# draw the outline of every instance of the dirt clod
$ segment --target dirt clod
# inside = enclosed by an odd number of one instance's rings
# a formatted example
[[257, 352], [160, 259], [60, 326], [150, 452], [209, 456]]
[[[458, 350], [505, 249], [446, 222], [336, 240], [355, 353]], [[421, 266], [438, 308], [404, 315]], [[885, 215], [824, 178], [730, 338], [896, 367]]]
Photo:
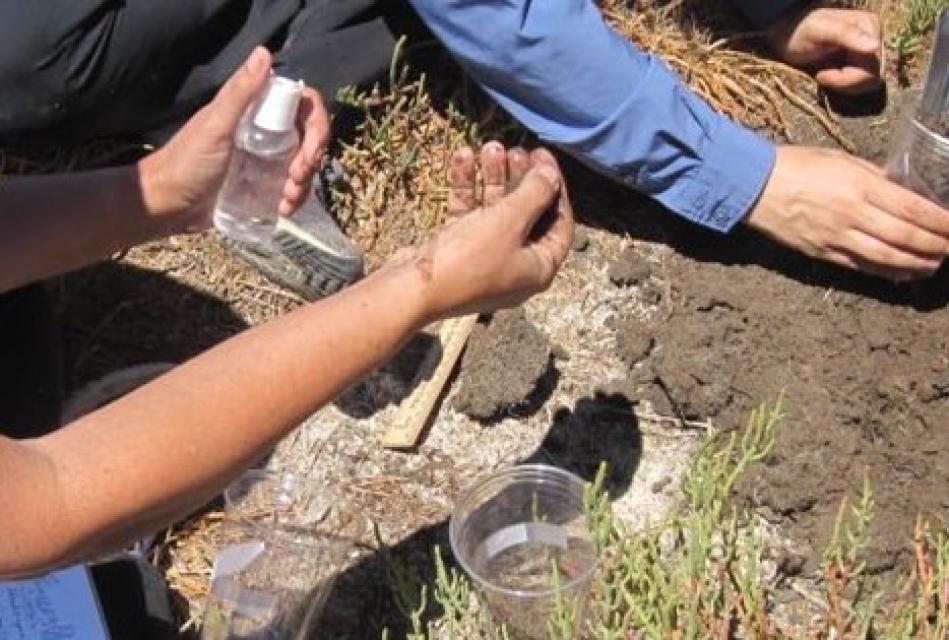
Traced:
[[632, 316], [614, 318], [610, 324], [616, 333], [617, 346], [619, 355], [624, 362], [630, 366], [637, 364], [648, 357], [653, 348], [655, 343], [653, 335], [654, 331], [649, 325]]
[[489, 324], [479, 324], [473, 331], [461, 363], [457, 394], [454, 399], [454, 408], [476, 420], [490, 420], [506, 412], [526, 405], [541, 378], [548, 371], [553, 351], [548, 338], [527, 319], [522, 308], [497, 312]]
[[608, 270], [608, 276], [614, 285], [623, 287], [637, 285], [646, 281], [652, 273], [652, 265], [633, 248], [629, 248], [618, 255], [610, 264]]

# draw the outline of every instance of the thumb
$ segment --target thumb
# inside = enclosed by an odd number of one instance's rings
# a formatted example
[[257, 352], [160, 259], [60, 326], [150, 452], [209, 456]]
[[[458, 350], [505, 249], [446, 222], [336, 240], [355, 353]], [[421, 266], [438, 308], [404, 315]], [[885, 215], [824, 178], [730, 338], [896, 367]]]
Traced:
[[525, 176], [514, 190], [495, 205], [502, 215], [516, 220], [522, 236], [526, 239], [541, 216], [554, 205], [559, 193], [561, 185], [561, 177], [557, 169], [549, 165], [541, 164], [533, 167]]
[[213, 121], [216, 125], [229, 132], [234, 131], [250, 104], [258, 97], [268, 78], [271, 61], [270, 53], [266, 48], [258, 46], [252, 52], [243, 65], [236, 71], [232, 75], [219, 91], [209, 106], [213, 114]]

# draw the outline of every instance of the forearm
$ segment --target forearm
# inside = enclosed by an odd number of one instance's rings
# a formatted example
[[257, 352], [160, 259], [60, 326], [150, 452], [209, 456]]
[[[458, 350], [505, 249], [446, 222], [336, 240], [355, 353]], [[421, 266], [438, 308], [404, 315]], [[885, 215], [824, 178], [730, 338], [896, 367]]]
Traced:
[[147, 196], [147, 182], [137, 164], [94, 171], [59, 175], [11, 178], [0, 181], [0, 254], [2, 261], [0, 272], [0, 292], [84, 266], [126, 247], [168, 234], [171, 230], [165, 218], [152, 209]]
[[658, 58], [643, 53], [609, 27], [592, 0], [563, 0], [556, 2], [513, 0], [502, 3], [473, 3], [460, 0], [412, 0], [413, 5], [465, 68], [507, 110], [543, 140], [561, 147], [601, 172], [652, 197], [677, 214], [720, 231], [727, 231], [744, 217], [761, 192], [774, 163], [774, 147], [759, 136], [716, 112], [685, 86]]
[[207, 352], [139, 390], [41, 440], [26, 443], [0, 442], [0, 475], [5, 500], [0, 501], [0, 575], [20, 573], [87, 557], [120, 544], [185, 514], [220, 491], [226, 483], [304, 419], [354, 381], [386, 360], [423, 323], [422, 278], [413, 266], [384, 270], [342, 293], [251, 330]]

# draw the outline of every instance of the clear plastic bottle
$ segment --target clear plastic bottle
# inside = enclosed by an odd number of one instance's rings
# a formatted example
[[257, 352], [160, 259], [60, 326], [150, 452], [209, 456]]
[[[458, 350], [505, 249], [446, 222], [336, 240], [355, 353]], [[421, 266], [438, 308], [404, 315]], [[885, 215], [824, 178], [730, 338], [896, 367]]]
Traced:
[[253, 243], [265, 243], [272, 237], [279, 217], [278, 208], [290, 163], [299, 145], [299, 137], [295, 125], [296, 114], [303, 86], [301, 82], [273, 75], [262, 98], [250, 116], [242, 120], [235, 137], [235, 147], [227, 174], [217, 199], [213, 216], [214, 225], [224, 235], [235, 240]]

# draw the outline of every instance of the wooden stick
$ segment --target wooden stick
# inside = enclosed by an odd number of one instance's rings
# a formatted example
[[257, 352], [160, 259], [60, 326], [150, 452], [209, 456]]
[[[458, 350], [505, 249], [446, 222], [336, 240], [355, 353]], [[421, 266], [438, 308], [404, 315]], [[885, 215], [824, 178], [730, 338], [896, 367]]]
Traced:
[[382, 446], [392, 449], [407, 449], [415, 446], [437, 402], [479, 316], [475, 314], [443, 321], [439, 333], [439, 344], [432, 347], [421, 364], [416, 379], [417, 385], [400, 406], [395, 421], [383, 435]]

